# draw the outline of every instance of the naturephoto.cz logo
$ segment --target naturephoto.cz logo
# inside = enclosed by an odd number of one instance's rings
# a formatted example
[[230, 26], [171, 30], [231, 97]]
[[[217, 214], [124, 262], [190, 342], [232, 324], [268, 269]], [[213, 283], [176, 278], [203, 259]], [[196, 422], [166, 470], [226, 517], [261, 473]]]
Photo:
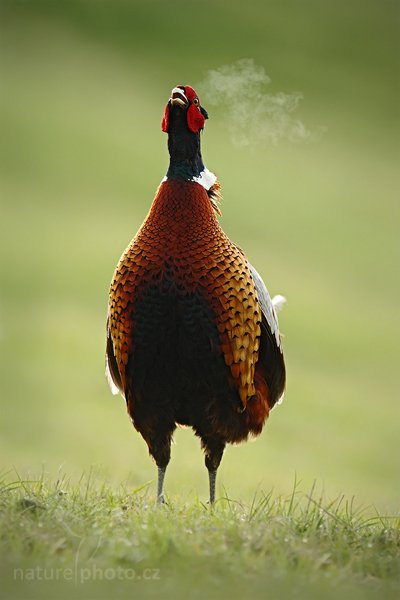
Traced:
[[142, 570], [137, 570], [132, 568], [114, 567], [100, 567], [93, 563], [92, 565], [84, 567], [64, 568], [51, 568], [38, 566], [30, 568], [14, 568], [13, 575], [15, 581], [68, 581], [77, 584], [83, 584], [90, 581], [109, 581], [134, 580], [153, 581], [161, 579], [160, 569], [152, 568], [146, 568]]

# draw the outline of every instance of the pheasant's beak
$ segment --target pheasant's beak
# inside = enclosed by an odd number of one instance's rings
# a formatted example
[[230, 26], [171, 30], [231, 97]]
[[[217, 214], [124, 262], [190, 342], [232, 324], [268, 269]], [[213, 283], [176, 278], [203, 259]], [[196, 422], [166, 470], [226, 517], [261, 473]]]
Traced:
[[175, 87], [172, 91], [170, 101], [172, 105], [176, 105], [185, 108], [188, 106], [189, 102], [182, 88], [178, 87]]

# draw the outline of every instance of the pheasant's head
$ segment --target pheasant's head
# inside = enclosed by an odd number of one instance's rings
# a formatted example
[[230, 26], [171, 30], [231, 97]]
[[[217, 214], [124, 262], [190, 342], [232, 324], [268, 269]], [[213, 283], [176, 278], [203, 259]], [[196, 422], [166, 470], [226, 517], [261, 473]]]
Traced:
[[194, 134], [198, 134], [204, 127], [204, 123], [208, 116], [207, 111], [200, 105], [200, 101], [198, 96], [194, 89], [190, 86], [179, 85], [173, 88], [170, 98], [166, 106], [162, 123], [162, 130], [170, 134], [172, 126], [176, 123], [186, 124], [187, 129]]
[[205, 168], [201, 154], [200, 133], [203, 129], [205, 121], [208, 117], [207, 111], [201, 106], [199, 98], [194, 89], [190, 86], [179, 85], [173, 88], [165, 110], [162, 122], [162, 130], [168, 134], [168, 147], [170, 158], [170, 163], [167, 173], [167, 178], [182, 179], [188, 181], [195, 181], [208, 190], [216, 183], [216, 176]]

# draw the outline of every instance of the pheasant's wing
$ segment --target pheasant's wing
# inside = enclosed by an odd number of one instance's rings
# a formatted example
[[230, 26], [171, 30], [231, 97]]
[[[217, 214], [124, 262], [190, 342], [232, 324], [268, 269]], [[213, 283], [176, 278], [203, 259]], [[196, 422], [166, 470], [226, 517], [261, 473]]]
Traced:
[[119, 393], [123, 394], [123, 388], [121, 378], [118, 367], [117, 361], [115, 356], [114, 349], [109, 323], [109, 318], [107, 318], [107, 333], [106, 356], [106, 376], [112, 393], [115, 395]]
[[132, 353], [133, 334], [132, 313], [138, 283], [148, 271], [149, 260], [143, 253], [139, 245], [133, 240], [121, 257], [114, 273], [110, 288], [107, 325], [106, 364], [106, 374], [111, 390], [114, 394], [121, 393], [125, 398], [126, 394], [126, 368], [129, 357]]
[[258, 367], [267, 381], [269, 392], [269, 402], [271, 407], [282, 399], [285, 387], [285, 367], [281, 340], [276, 312], [267, 289], [261, 277], [255, 268], [249, 263], [250, 270], [258, 296], [259, 302], [262, 312], [261, 333], [259, 363]]
[[277, 316], [268, 291], [261, 277], [255, 268], [249, 263], [250, 270], [254, 281], [258, 296], [264, 319], [266, 320], [270, 332], [273, 336], [279, 349], [282, 353], [282, 347]]

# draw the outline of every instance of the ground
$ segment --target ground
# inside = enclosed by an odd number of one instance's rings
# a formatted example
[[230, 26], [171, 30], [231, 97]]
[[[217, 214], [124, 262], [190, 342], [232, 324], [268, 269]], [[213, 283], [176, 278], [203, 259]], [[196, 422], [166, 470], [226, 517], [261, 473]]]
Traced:
[[157, 506], [149, 489], [128, 490], [125, 486], [115, 490], [91, 474], [73, 486], [64, 475], [55, 482], [41, 478], [35, 483], [12, 478], [1, 487], [1, 549], [5, 550], [1, 567], [4, 598], [47, 598], [55, 594], [71, 598], [108, 598], [110, 594], [118, 598], [133, 594], [142, 597], [174, 596], [180, 598], [240, 598], [250, 591], [253, 598], [344, 598], [397, 598], [400, 580], [400, 517], [381, 516], [369, 508], [360, 509], [353, 500], [341, 497], [329, 502], [314, 485], [306, 494], [295, 484], [291, 495], [287, 497], [259, 492], [248, 506], [223, 495], [212, 508], [193, 498], [172, 497], [165, 506]]

